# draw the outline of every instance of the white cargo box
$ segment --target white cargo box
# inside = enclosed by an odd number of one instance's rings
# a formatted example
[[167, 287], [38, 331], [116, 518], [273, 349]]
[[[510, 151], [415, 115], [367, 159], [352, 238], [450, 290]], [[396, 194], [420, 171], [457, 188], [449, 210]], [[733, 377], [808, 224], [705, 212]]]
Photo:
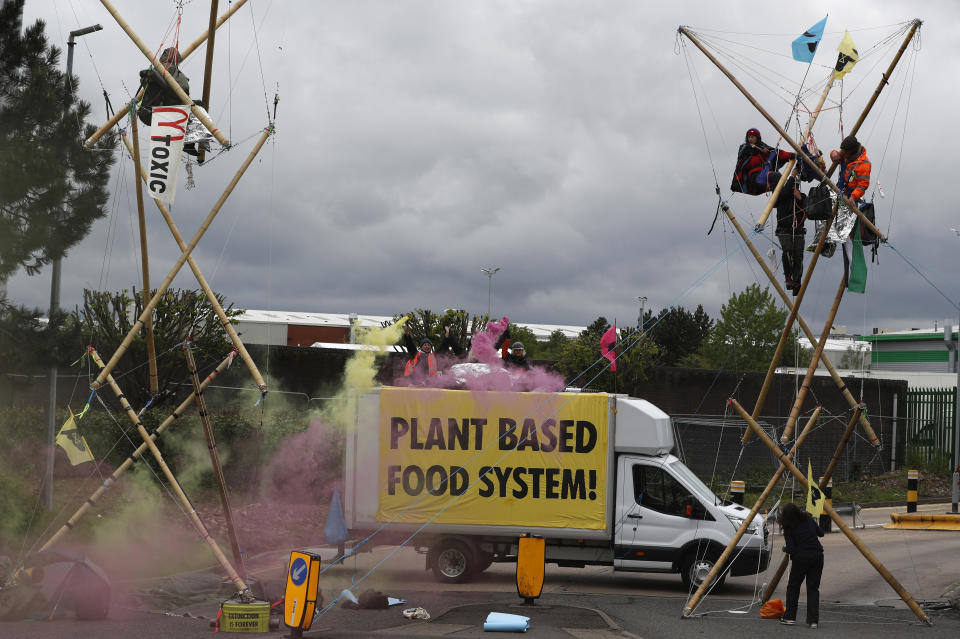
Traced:
[[667, 414], [648, 401], [624, 396], [615, 397], [616, 405], [615, 452], [620, 453], [630, 453], [652, 455], [668, 454], [674, 447], [673, 429], [670, 418]]

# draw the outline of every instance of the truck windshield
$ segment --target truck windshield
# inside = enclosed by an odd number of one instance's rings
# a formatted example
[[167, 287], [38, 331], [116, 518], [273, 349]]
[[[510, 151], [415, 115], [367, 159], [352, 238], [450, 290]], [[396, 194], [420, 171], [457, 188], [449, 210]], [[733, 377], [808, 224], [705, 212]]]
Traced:
[[697, 477], [692, 471], [678, 460], [669, 465], [671, 472], [678, 477], [701, 498], [714, 504], [720, 503], [720, 498], [715, 495], [704, 482]]

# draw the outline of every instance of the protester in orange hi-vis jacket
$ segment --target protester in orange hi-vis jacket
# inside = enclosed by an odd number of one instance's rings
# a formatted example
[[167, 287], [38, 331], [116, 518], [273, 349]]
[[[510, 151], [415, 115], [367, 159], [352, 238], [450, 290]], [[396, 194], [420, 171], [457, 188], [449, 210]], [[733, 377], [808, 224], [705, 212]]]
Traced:
[[865, 149], [854, 136], [847, 136], [841, 143], [840, 150], [831, 152], [831, 157], [835, 162], [839, 162], [841, 171], [839, 184], [845, 195], [856, 202], [863, 198], [870, 184], [871, 164]]

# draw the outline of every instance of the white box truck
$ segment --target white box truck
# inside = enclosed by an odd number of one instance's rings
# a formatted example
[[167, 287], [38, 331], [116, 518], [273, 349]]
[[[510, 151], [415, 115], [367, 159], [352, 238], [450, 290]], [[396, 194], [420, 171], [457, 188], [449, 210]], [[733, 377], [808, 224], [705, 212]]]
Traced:
[[[358, 399], [356, 427], [347, 436], [345, 449], [344, 516], [355, 540], [373, 535], [359, 550], [371, 550], [373, 545], [397, 544], [415, 534], [409, 544], [426, 554], [426, 566], [441, 582], [464, 582], [496, 562], [516, 561], [518, 538], [525, 533], [546, 539], [546, 561], [566, 568], [608, 564], [618, 571], [679, 573], [685, 585], [699, 584], [750, 511], [717, 496], [673, 454], [673, 429], [669, 416], [645, 400], [599, 393], [520, 393], [385, 387]], [[737, 577], [765, 571], [770, 559], [770, 540], [765, 519], [756, 516], [738, 546], [726, 573]]]

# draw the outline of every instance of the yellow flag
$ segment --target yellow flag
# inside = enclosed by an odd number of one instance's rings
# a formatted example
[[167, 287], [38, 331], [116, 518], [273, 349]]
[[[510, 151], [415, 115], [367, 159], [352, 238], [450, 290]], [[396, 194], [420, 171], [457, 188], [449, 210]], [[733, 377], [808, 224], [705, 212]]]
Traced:
[[845, 34], [838, 48], [838, 57], [834, 73], [834, 78], [839, 79], [852, 70], [855, 65], [859, 60], [859, 56], [855, 45], [849, 32], [845, 31]]
[[807, 478], [808, 484], [808, 489], [806, 507], [806, 511], [815, 517], [819, 517], [823, 514], [824, 499], [823, 495], [813, 478], [812, 473], [812, 466], [808, 459], [808, 474]]
[[56, 444], [60, 446], [65, 451], [70, 462], [75, 466], [81, 463], [95, 460], [93, 455], [86, 441], [77, 429], [75, 421], [75, 416], [69, 408], [70, 416], [60, 430], [56, 438]]

